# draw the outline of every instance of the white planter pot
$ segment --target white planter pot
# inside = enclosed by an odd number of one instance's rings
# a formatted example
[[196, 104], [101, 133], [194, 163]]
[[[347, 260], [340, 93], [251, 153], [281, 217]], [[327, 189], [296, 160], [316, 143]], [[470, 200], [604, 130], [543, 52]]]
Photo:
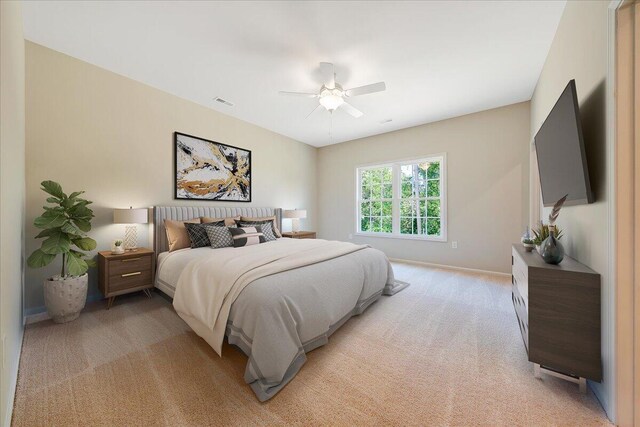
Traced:
[[45, 304], [48, 313], [54, 322], [59, 323], [65, 323], [76, 319], [85, 305], [86, 301], [88, 285], [88, 275], [85, 274], [81, 276], [64, 278], [55, 278], [44, 281], [44, 290]]

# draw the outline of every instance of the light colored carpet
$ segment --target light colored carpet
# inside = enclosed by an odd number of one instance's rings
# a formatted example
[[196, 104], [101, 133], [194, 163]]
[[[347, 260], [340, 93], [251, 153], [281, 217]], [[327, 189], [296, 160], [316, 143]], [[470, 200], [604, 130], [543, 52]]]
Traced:
[[146, 425], [274, 425], [278, 424], [331, 425], [580, 425], [608, 425], [605, 414], [591, 392], [582, 396], [575, 385], [551, 377], [535, 380], [521, 340], [510, 298], [509, 279], [486, 275], [472, 274], [395, 263], [397, 277], [413, 284], [395, 296], [383, 297], [362, 315], [351, 319], [330, 338], [329, 344], [311, 352], [300, 373], [273, 400], [260, 404], [243, 380], [246, 358], [239, 350], [225, 344], [222, 359], [184, 324], [166, 300], [156, 294], [151, 300], [139, 295], [120, 298], [109, 312], [101, 302], [88, 307], [78, 320], [61, 326], [48, 321], [26, 327], [13, 420], [15, 426]]

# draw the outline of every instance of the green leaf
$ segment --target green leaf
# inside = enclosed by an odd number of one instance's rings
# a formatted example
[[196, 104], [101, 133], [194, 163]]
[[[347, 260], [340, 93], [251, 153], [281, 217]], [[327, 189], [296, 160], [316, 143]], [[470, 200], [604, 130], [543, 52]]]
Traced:
[[32, 268], [38, 268], [43, 267], [51, 263], [56, 256], [56, 255], [44, 253], [42, 250], [38, 249], [31, 254], [27, 260], [28, 266]]
[[70, 240], [66, 233], [60, 232], [59, 231], [56, 233], [52, 233], [51, 236], [42, 243], [41, 251], [47, 254], [56, 254], [65, 253], [69, 251], [70, 247]]
[[87, 232], [91, 230], [91, 225], [89, 221], [82, 219], [73, 219], [73, 223], [83, 232]]
[[61, 231], [71, 235], [80, 236], [82, 235], [82, 232], [75, 226], [70, 222], [66, 222], [61, 228]]
[[93, 259], [86, 259], [85, 261], [90, 268], [94, 268], [97, 267], [97, 262]]
[[65, 199], [60, 203], [63, 208], [65, 209], [69, 209], [70, 208], [74, 205], [75, 201], [72, 199], [66, 198], [68, 199]]
[[42, 185], [42, 190], [55, 197], [59, 199], [64, 199], [66, 196], [62, 190], [62, 189], [61, 185], [53, 181], [44, 181], [40, 184]]
[[68, 199], [74, 199], [78, 196], [84, 193], [84, 191], [80, 191], [76, 192], [72, 192], [68, 197]]
[[66, 219], [65, 215], [59, 212], [55, 211], [46, 211], [42, 216], [38, 217], [34, 220], [34, 224], [37, 228], [44, 229], [48, 229], [53, 228], [60, 227], [65, 223]]
[[71, 251], [73, 252], [69, 252], [67, 259], [67, 270], [70, 275], [75, 276], [80, 276], [86, 273], [89, 267], [86, 261], [81, 258], [75, 251]]
[[83, 219], [87, 220], [93, 218], [93, 211], [86, 207], [85, 203], [77, 203], [68, 210], [69, 214], [72, 218], [79, 219]]
[[49, 206], [43, 206], [43, 208], [45, 211], [52, 212], [64, 213], [64, 208], [60, 206], [51, 207]]
[[73, 239], [72, 241], [74, 245], [75, 245], [82, 250], [87, 251], [91, 251], [95, 249], [97, 245], [96, 241], [88, 237], [82, 237], [84, 238], [77, 239]]
[[53, 233], [58, 231], [54, 229], [44, 229], [46, 230], [42, 230], [39, 234], [35, 236], [35, 238], [39, 238], [51, 236], [50, 235]]
[[60, 199], [53, 197], [49, 197], [45, 200], [49, 203], [53, 203], [58, 204], [62, 201]]

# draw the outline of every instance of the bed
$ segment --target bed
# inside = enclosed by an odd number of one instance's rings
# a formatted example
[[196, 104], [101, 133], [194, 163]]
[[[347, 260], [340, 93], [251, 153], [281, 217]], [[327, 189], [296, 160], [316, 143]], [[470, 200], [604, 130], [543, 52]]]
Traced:
[[173, 305], [180, 317], [221, 356], [223, 339], [240, 348], [249, 357], [244, 378], [261, 402], [273, 397], [295, 376], [306, 360], [306, 353], [328, 342], [328, 337], [351, 317], [361, 313], [382, 295], [393, 295], [409, 284], [395, 280], [391, 265], [383, 253], [365, 245], [310, 239], [279, 239], [257, 245], [234, 248], [212, 249], [208, 247], [167, 252], [167, 242], [164, 226], [164, 219], [183, 220], [204, 216], [219, 218], [241, 215], [255, 217], [275, 216], [277, 225], [281, 230], [282, 210], [277, 208], [154, 207], [154, 248], [158, 255], [155, 287], [173, 298]]

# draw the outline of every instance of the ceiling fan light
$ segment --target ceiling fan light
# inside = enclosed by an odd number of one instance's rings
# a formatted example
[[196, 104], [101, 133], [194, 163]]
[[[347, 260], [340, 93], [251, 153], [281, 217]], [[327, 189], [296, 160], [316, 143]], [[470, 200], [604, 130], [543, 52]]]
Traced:
[[329, 111], [334, 111], [344, 103], [344, 99], [340, 96], [333, 94], [323, 95], [319, 100], [320, 104]]

